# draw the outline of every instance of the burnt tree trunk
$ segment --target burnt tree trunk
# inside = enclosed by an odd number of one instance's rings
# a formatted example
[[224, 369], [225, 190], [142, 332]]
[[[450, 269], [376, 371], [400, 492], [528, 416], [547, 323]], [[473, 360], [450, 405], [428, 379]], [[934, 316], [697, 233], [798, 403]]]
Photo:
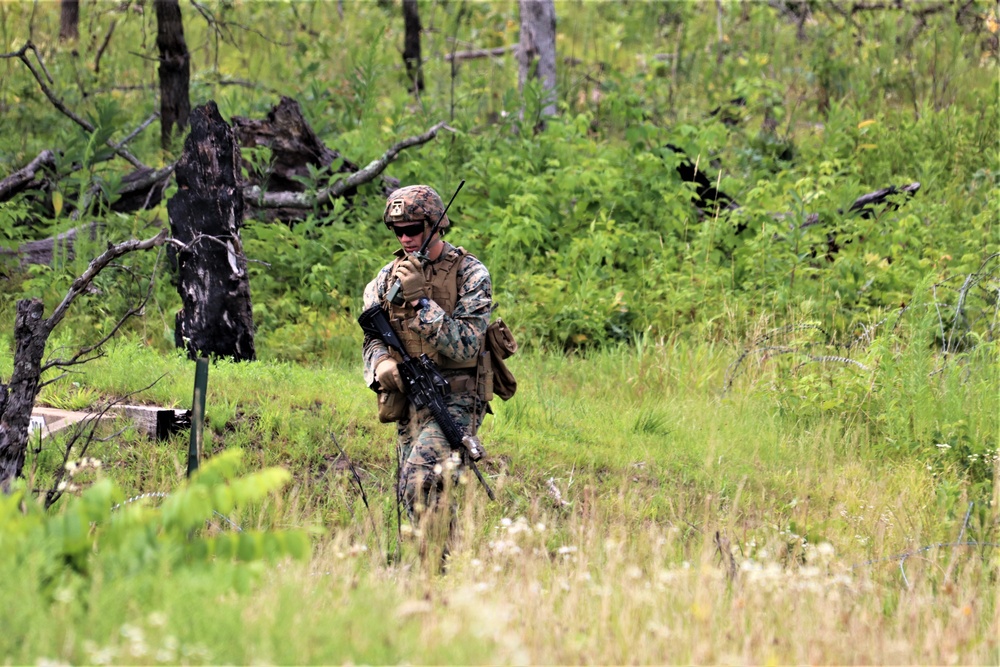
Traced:
[[9, 385], [0, 385], [0, 486], [5, 491], [9, 489], [10, 482], [21, 474], [24, 465], [31, 412], [39, 387], [42, 361], [48, 336], [50, 332], [50, 322], [43, 318], [43, 302], [38, 299], [17, 301], [14, 331], [15, 342], [14, 367]]
[[78, 29], [79, 19], [79, 0], [61, 0], [60, 7], [60, 25], [59, 40], [77, 40], [79, 35]]
[[191, 110], [189, 97], [190, 57], [184, 37], [182, 17], [178, 0], [154, 0], [157, 23], [157, 44], [160, 58], [158, 71], [160, 83], [161, 125], [161, 144], [163, 148], [168, 148], [175, 129], [181, 133], [187, 126]]
[[542, 87], [545, 92], [541, 112], [543, 116], [552, 116], [556, 114], [556, 14], [553, 0], [519, 0], [520, 14], [520, 44], [518, 52], [519, 64], [519, 87], [522, 91], [525, 84], [530, 77], [532, 67], [537, 56], [537, 65], [533, 75], [542, 82]]
[[215, 102], [196, 107], [191, 116], [191, 130], [186, 140], [183, 153], [175, 168], [178, 191], [167, 203], [172, 237], [185, 247], [175, 253], [178, 287], [183, 306], [176, 316], [175, 339], [177, 346], [186, 348], [191, 358], [212, 355], [227, 357], [237, 361], [255, 359], [254, 333], [247, 265], [239, 234], [243, 221], [245, 206], [240, 175], [241, 153], [233, 133], [221, 116]]
[[[243, 186], [259, 186], [262, 191], [281, 192], [304, 192], [307, 188], [304, 182], [316, 168], [329, 168], [338, 161], [337, 173], [350, 174], [358, 171], [360, 167], [323, 143], [304, 117], [299, 104], [293, 99], [283, 96], [279, 103], [269, 111], [264, 119], [258, 120], [236, 116], [232, 118], [232, 130], [243, 150], [265, 147], [271, 150], [271, 161], [266, 166], [254, 165], [244, 159], [243, 166], [247, 169], [248, 177]], [[290, 221], [304, 219], [312, 210], [296, 210], [277, 208], [260, 213], [265, 219]], [[356, 193], [356, 188], [352, 188], [343, 194], [349, 201]], [[247, 201], [253, 217], [256, 202], [251, 199]]]
[[424, 84], [421, 59], [421, 25], [419, 16], [417, 0], [403, 0], [402, 5], [403, 9], [405, 33], [403, 57], [412, 92], [419, 93], [424, 90]]
[[7, 491], [12, 480], [21, 474], [27, 448], [28, 428], [35, 397], [39, 391], [41, 372], [52, 367], [64, 368], [89, 361], [86, 355], [97, 350], [115, 334], [127, 319], [141, 310], [141, 305], [129, 309], [107, 335], [98, 342], [81, 348], [70, 358], [61, 358], [42, 363], [48, 336], [61, 321], [76, 298], [88, 292], [95, 277], [103, 270], [128, 253], [160, 246], [167, 241], [166, 231], [162, 230], [157, 236], [144, 240], [133, 239], [115, 245], [109, 244], [107, 250], [91, 261], [86, 270], [73, 281], [67, 294], [48, 318], [43, 318], [43, 302], [38, 299], [17, 301], [14, 331], [15, 343], [14, 368], [9, 385], [0, 384], [0, 489]]

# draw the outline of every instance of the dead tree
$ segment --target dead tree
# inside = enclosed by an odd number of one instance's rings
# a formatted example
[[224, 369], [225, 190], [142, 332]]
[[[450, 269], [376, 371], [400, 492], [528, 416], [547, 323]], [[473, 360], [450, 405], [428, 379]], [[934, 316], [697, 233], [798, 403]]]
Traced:
[[59, 38], [61, 41], [78, 39], [79, 33], [78, 29], [79, 19], [79, 0], [61, 0], [60, 5], [60, 27]]
[[[532, 75], [532, 68], [537, 57], [537, 65], [534, 70], [534, 77], [541, 81], [544, 94], [541, 109], [542, 117], [556, 115], [556, 14], [553, 0], [519, 0], [520, 14], [520, 45], [518, 50], [519, 64], [519, 87], [522, 91], [527, 81]], [[538, 123], [543, 123], [545, 118], [540, 118]]]
[[154, 0], [157, 22], [157, 46], [161, 57], [158, 71], [160, 84], [161, 122], [161, 144], [163, 148], [168, 148], [175, 129], [180, 134], [187, 126], [191, 109], [189, 95], [190, 65], [190, 56], [185, 42], [181, 12], [178, 0]]
[[63, 367], [84, 362], [118, 331], [127, 319], [141, 310], [141, 303], [130, 308], [106, 336], [96, 343], [80, 349], [71, 358], [43, 361], [48, 337], [60, 322], [75, 299], [86, 292], [97, 275], [119, 258], [131, 252], [153, 248], [166, 242], [167, 236], [165, 229], [154, 237], [144, 240], [131, 240], [112, 246], [92, 261], [83, 274], [74, 281], [65, 297], [48, 318], [44, 318], [44, 303], [37, 298], [17, 301], [14, 329], [15, 347], [13, 372], [9, 383], [0, 385], [0, 488], [8, 489], [12, 480], [21, 475], [27, 447], [30, 418], [35, 399], [42, 385], [41, 376], [45, 370], [55, 367]]
[[421, 26], [417, 0], [403, 0], [402, 4], [405, 30], [403, 58], [412, 92], [416, 94], [423, 92], [424, 86], [421, 57]]
[[[271, 109], [262, 120], [235, 116], [231, 119], [233, 131], [244, 153], [243, 166], [247, 169], [248, 177], [243, 183], [244, 189], [255, 186], [263, 191], [290, 193], [304, 193], [307, 189], [307, 183], [311, 174], [319, 173], [329, 179], [335, 174], [349, 174], [359, 171], [359, 166], [343, 157], [339, 152], [328, 147], [321, 141], [303, 115], [300, 106], [294, 99], [282, 97], [279, 103]], [[292, 221], [304, 218], [309, 210], [290, 208], [268, 208], [262, 217], [268, 220]], [[267, 148], [270, 152], [270, 161], [265, 165], [246, 160], [246, 149]], [[259, 202], [249, 197], [246, 203], [252, 214]], [[356, 188], [351, 188], [342, 195], [348, 199], [356, 195]]]
[[215, 103], [211, 101], [194, 109], [191, 118], [191, 130], [186, 140], [183, 153], [174, 170], [179, 192], [168, 201], [167, 207], [174, 244], [170, 248], [177, 270], [177, 287], [184, 307], [176, 314], [175, 339], [177, 346], [185, 348], [191, 358], [211, 355], [225, 357], [238, 361], [255, 359], [254, 334], [247, 264], [239, 233], [245, 209], [240, 170], [241, 154], [233, 132], [222, 118]]

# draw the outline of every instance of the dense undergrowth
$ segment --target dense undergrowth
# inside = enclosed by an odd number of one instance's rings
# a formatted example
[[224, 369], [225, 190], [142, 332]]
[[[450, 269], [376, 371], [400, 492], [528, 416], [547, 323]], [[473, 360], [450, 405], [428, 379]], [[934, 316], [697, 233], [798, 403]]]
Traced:
[[[819, 2], [801, 28], [766, 3], [724, 2], [719, 24], [714, 3], [559, 3], [559, 115], [537, 132], [540, 90], [519, 91], [512, 56], [448, 64], [443, 56], [454, 49], [508, 45], [518, 39], [515, 4], [421, 2], [428, 88], [418, 100], [408, 93], [399, 52], [403, 22], [395, 4], [329, 3], [210, 3], [218, 33], [185, 4], [185, 29], [193, 54], [192, 103], [216, 99], [224, 116], [261, 117], [283, 94], [296, 98], [321, 139], [355, 162], [366, 163], [394, 142], [445, 119], [455, 131], [401, 155], [386, 172], [404, 183], [427, 182], [444, 194], [466, 178], [448, 235], [491, 267], [498, 313], [513, 327], [524, 351], [510, 361], [521, 382], [518, 394], [485, 423], [486, 472], [501, 500], [492, 504], [471, 484], [447, 578], [425, 572], [404, 536], [401, 562], [386, 562], [397, 547], [392, 440], [360, 378], [357, 315], [362, 290], [397, 243], [379, 222], [383, 203], [373, 184], [294, 225], [249, 220], [242, 234], [248, 255], [260, 362], [212, 365], [206, 452], [218, 472], [185, 486], [186, 434], [153, 443], [130, 428], [103, 427], [69, 477], [62, 473], [65, 436], [32, 443], [23, 484], [2, 502], [2, 578], [10, 583], [2, 651], [13, 662], [167, 663], [276, 662], [680, 662], [997, 663], [999, 352], [996, 339], [1000, 290], [997, 16], [990, 2], [971, 3], [969, 12], [860, 11], [847, 16]], [[0, 246], [7, 248], [77, 226], [73, 212], [93, 178], [114, 196], [125, 167], [104, 160], [97, 146], [134, 128], [155, 109], [155, 35], [155, 19], [146, 3], [82, 3], [81, 40], [59, 44], [57, 4], [0, 3], [0, 52], [37, 43], [61, 99], [99, 127], [89, 136], [53, 108], [19, 60], [0, 59], [0, 177], [46, 149], [60, 149], [61, 186], [39, 205], [20, 198], [0, 205]], [[101, 358], [44, 387], [40, 404], [91, 410], [111, 400], [188, 407], [193, 366], [173, 349], [173, 316], [179, 305], [165, 258], [148, 254], [131, 270], [105, 273], [49, 341], [53, 351], [92, 341], [106, 331], [155, 269], [151, 300]], [[26, 270], [0, 255], [0, 321], [12, 322], [16, 299], [38, 295], [51, 308], [105, 240], [148, 235], [167, 218], [165, 206], [136, 215], [101, 214], [104, 236], [49, 265]], [[681, 159], [679, 148], [739, 207], [706, 206], [676, 172]], [[917, 181], [921, 189], [863, 216], [846, 211], [860, 194]], [[151, 128], [131, 142], [133, 151], [154, 167], [174, 160]], [[65, 482], [63, 499], [45, 511], [46, 492]], [[0, 350], [13, 350], [12, 326], [0, 327]], [[11, 376], [11, 355], [0, 353], [0, 379]], [[94, 62], [112, 19], [115, 38]], [[251, 476], [236, 478], [234, 452]], [[267, 169], [265, 151], [244, 156]]]

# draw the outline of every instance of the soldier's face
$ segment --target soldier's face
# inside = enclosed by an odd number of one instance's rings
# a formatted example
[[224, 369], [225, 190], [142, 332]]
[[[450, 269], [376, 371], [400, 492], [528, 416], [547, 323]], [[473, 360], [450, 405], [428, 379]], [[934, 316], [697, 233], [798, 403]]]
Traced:
[[420, 247], [423, 241], [425, 229], [423, 221], [415, 223], [399, 223], [394, 225], [393, 229], [403, 248], [406, 253], [410, 254], [417, 251]]

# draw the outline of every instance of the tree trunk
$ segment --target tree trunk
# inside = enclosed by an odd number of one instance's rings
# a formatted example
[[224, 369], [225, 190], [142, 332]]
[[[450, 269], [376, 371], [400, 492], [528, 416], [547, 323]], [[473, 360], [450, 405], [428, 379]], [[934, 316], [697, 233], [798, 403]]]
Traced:
[[402, 4], [404, 17], [405, 33], [403, 57], [412, 92], [419, 93], [424, 90], [424, 84], [421, 60], [421, 27], [417, 0], [403, 0]]
[[42, 361], [48, 336], [62, 320], [75, 299], [88, 291], [95, 277], [104, 269], [126, 254], [163, 245], [167, 237], [165, 229], [155, 236], [142, 241], [134, 239], [115, 245], [109, 244], [107, 250], [90, 262], [87, 269], [74, 280], [62, 302], [55, 307], [49, 318], [43, 319], [44, 304], [40, 299], [22, 300], [17, 302], [14, 330], [15, 346], [13, 374], [9, 385], [0, 384], [0, 489], [7, 491], [12, 480], [22, 473], [27, 446], [28, 428], [34, 402], [40, 387], [40, 377], [44, 368], [53, 366], [62, 368], [87, 361], [86, 355], [99, 349], [116, 332], [126, 319], [139, 312], [141, 305], [129, 309], [107, 335], [98, 342], [81, 348], [72, 357], [49, 360], [44, 366]]
[[159, 66], [161, 117], [161, 144], [163, 148], [168, 148], [175, 129], [181, 133], [187, 126], [191, 110], [189, 97], [190, 57], [184, 37], [182, 18], [178, 0], [154, 0], [157, 22], [157, 45], [160, 56]]
[[38, 299], [17, 301], [14, 331], [15, 340], [14, 369], [9, 385], [0, 385], [0, 487], [5, 491], [9, 489], [10, 482], [21, 474], [25, 459], [31, 411], [39, 388], [42, 360], [50, 324], [43, 316], [43, 302]]
[[172, 237], [187, 247], [174, 253], [178, 275], [178, 289], [184, 306], [176, 315], [175, 338], [177, 346], [186, 348], [191, 358], [210, 355], [229, 357], [237, 361], [255, 359], [254, 333], [247, 265], [239, 234], [245, 207], [240, 176], [241, 152], [232, 131], [222, 118], [215, 103], [211, 102], [196, 108], [192, 114], [191, 131], [185, 142], [184, 151], [174, 171], [179, 191], [167, 203]]
[[519, 86], [522, 91], [524, 86], [531, 74], [531, 68], [537, 56], [537, 65], [534, 76], [541, 81], [545, 94], [541, 111], [542, 116], [554, 116], [556, 112], [556, 14], [553, 0], [519, 0], [520, 12]]
[[78, 30], [79, 18], [79, 0], [61, 0], [60, 7], [60, 28], [59, 37], [61, 41], [78, 39], [79, 34]]

